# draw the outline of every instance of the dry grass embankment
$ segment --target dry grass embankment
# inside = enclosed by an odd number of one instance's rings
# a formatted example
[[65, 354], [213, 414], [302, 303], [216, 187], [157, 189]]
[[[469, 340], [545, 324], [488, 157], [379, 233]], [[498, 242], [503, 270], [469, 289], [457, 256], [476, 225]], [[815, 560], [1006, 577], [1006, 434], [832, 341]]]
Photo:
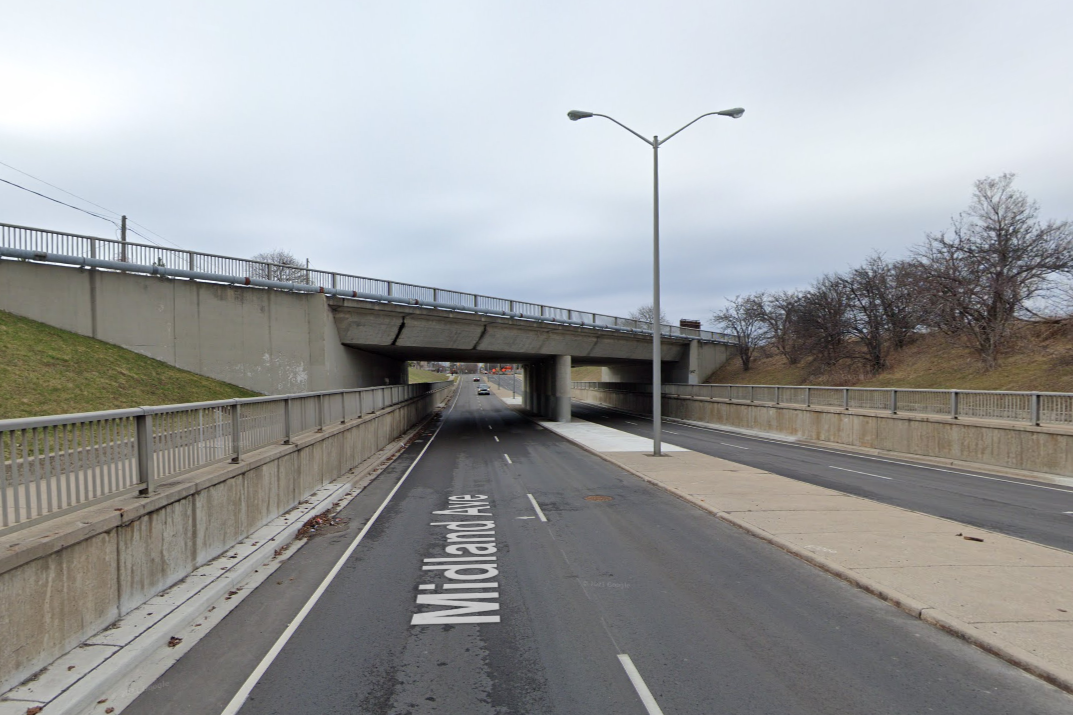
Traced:
[[162, 362], [113, 345], [0, 311], [0, 419], [118, 409], [139, 406], [250, 397], [259, 393], [179, 369]]
[[940, 335], [921, 335], [907, 348], [892, 355], [889, 368], [875, 377], [846, 364], [824, 372], [807, 365], [789, 366], [780, 356], [756, 359], [751, 370], [743, 372], [739, 360], [734, 359], [711, 375], [706, 382], [728, 384], [798, 385], [1025, 391], [1073, 392], [1073, 325], [1036, 324], [1023, 326], [997, 369], [987, 372], [972, 351]]
[[409, 369], [409, 383], [413, 384], [418, 383], [425, 383], [441, 381], [446, 381], [450, 379], [450, 375], [442, 373], [438, 373], [411, 367]]

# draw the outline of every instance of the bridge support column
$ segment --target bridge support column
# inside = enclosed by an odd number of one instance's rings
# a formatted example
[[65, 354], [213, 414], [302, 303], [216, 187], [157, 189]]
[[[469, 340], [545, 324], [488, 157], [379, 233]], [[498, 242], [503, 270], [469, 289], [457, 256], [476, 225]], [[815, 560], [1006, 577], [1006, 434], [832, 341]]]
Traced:
[[555, 357], [550, 383], [551, 411], [550, 417], [554, 420], [560, 422], [569, 422], [571, 418], [571, 355], [560, 355]]

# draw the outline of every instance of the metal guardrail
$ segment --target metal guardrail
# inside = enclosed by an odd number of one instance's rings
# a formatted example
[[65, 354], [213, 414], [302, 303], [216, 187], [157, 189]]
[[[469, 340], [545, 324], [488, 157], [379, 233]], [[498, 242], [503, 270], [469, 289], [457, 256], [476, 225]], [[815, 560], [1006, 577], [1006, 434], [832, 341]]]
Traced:
[[[651, 334], [651, 323], [601, 314], [463, 292], [239, 258], [0, 223], [0, 257], [82, 266], [307, 292], [315, 292], [374, 301], [430, 307], [632, 333]], [[663, 324], [661, 333], [667, 337], [736, 344], [736, 335]]]
[[22, 528], [128, 493], [152, 494], [157, 483], [227, 458], [237, 464], [245, 453], [273, 444], [290, 444], [293, 436], [352, 420], [455, 385], [454, 381], [436, 382], [195, 403], [20, 419], [0, 420], [0, 533]]
[[[662, 395], [724, 400], [732, 402], [747, 402], [880, 411], [892, 414], [902, 413], [944, 416], [954, 419], [967, 418], [1027, 423], [1034, 426], [1045, 425], [1073, 426], [1073, 393], [906, 389], [894, 388], [855, 388], [711, 384], [664, 384]], [[651, 395], [652, 383], [574, 382], [575, 388], [646, 393]]]

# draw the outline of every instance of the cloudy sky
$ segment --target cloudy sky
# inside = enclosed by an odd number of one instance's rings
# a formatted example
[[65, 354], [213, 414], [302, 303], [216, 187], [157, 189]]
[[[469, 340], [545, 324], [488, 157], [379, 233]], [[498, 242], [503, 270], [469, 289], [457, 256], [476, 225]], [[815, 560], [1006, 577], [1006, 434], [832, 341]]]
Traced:
[[[645, 135], [666, 135], [700, 113], [742, 105], [743, 119], [707, 118], [661, 148], [663, 303], [670, 318], [707, 318], [726, 295], [806, 285], [821, 272], [842, 269], [878, 249], [896, 258], [967, 205], [974, 179], [1016, 171], [1019, 187], [1039, 201], [1044, 217], [1073, 218], [1072, 4], [1067, 0], [900, 0], [752, 0], [748, 2], [516, 2], [210, 1], [148, 2], [38, 0], [4, 5], [0, 27], [0, 161], [133, 219], [182, 248], [245, 256], [280, 247], [327, 269], [622, 315], [651, 299], [651, 149], [607, 120], [567, 121], [567, 109], [607, 113]], [[0, 221], [111, 237], [114, 226], [0, 183]], [[99, 210], [1, 165], [0, 177], [94, 210]]]

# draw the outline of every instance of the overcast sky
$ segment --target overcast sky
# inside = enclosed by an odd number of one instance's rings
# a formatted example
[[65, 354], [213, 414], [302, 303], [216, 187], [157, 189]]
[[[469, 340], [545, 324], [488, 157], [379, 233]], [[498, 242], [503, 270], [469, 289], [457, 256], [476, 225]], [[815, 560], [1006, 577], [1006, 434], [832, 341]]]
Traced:
[[[899, 0], [751, 0], [747, 2], [493, 2], [229, 1], [135, 2], [5, 2], [0, 23], [0, 161], [129, 217], [184, 248], [242, 256], [280, 247], [327, 269], [621, 315], [651, 300], [651, 149], [607, 120], [567, 121], [569, 108], [607, 113], [646, 136], [669, 133], [703, 112], [743, 106], [742, 119], [706, 118], [661, 148], [663, 299], [669, 318], [707, 318], [726, 295], [804, 286], [822, 272], [843, 269], [877, 249], [897, 258], [966, 207], [975, 179], [1011, 171], [1048, 218], [1073, 218], [1073, 41], [1073, 4], [1067, 0]], [[112, 237], [112, 225], [0, 183], [0, 221]], [[96, 210], [1, 165], [0, 177]]]

